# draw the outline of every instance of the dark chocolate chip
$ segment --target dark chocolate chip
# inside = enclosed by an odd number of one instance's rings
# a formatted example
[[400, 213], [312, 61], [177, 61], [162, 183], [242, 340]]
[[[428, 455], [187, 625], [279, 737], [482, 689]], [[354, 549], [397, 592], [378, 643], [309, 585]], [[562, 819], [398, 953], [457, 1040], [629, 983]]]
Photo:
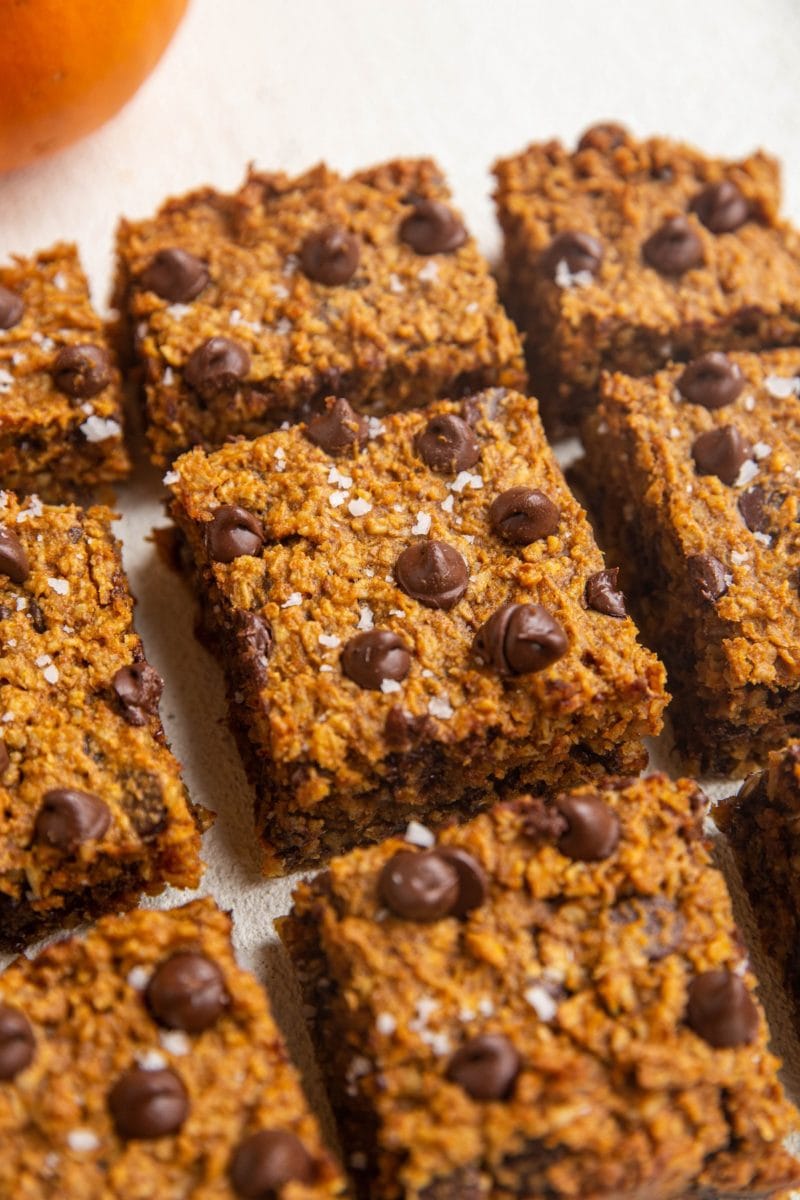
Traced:
[[452, 1058], [447, 1069], [447, 1078], [456, 1083], [472, 1098], [478, 1100], [501, 1100], [510, 1099], [521, 1065], [519, 1054], [507, 1038], [499, 1034], [485, 1034], [476, 1037], [465, 1043]]
[[693, 443], [692, 452], [697, 472], [702, 475], [715, 475], [724, 483], [731, 486], [737, 482], [742, 465], [752, 457], [752, 447], [734, 426], [728, 425], [712, 429], [698, 436]]
[[173, 303], [184, 303], [192, 300], [200, 294], [209, 281], [209, 274], [206, 262], [180, 247], [163, 248], [155, 254], [139, 277], [140, 286], [156, 293], [160, 297]]
[[755, 1039], [759, 1024], [759, 1014], [754, 1002], [744, 982], [740, 977], [725, 969], [717, 969], [704, 972], [694, 977], [688, 986], [687, 1013], [687, 1022], [694, 1031], [714, 1048], [730, 1048], [750, 1043]]
[[414, 202], [413, 211], [402, 222], [400, 228], [400, 239], [421, 255], [451, 252], [463, 245], [467, 238], [467, 232], [461, 220], [449, 206], [439, 201], [427, 199], [419, 199]]
[[28, 558], [20, 540], [15, 532], [4, 526], [0, 526], [0, 575], [4, 575], [17, 584], [23, 584], [30, 574], [30, 568]]
[[355, 235], [340, 225], [330, 225], [308, 235], [303, 242], [300, 252], [300, 260], [303, 273], [311, 280], [329, 286], [343, 285], [352, 279], [358, 267], [360, 256], [360, 241]]
[[216, 336], [208, 339], [194, 349], [186, 361], [184, 375], [186, 383], [206, 399], [211, 399], [220, 393], [233, 392], [246, 377], [250, 369], [250, 356], [247, 350], [241, 343], [223, 336]]
[[368, 424], [366, 419], [356, 413], [345, 398], [328, 397], [325, 401], [325, 409], [311, 418], [306, 429], [307, 436], [313, 443], [332, 456], [339, 456], [354, 447], [362, 447], [368, 439]]
[[738, 500], [738, 507], [745, 524], [751, 532], [764, 532], [768, 525], [768, 516], [765, 505], [766, 497], [764, 490], [760, 486], [756, 485], [741, 494]]
[[135, 1066], [128, 1069], [115, 1084], [108, 1097], [108, 1106], [118, 1135], [124, 1139], [154, 1139], [177, 1132], [185, 1121], [189, 1111], [189, 1102], [185, 1087], [177, 1074], [169, 1068], [150, 1070]]
[[547, 609], [539, 605], [509, 603], [500, 607], [479, 629], [473, 642], [473, 651], [481, 665], [490, 666], [503, 675], [517, 675], [531, 673], [544, 669], [562, 657], [568, 650], [568, 640], [564, 630]]
[[723, 596], [728, 590], [728, 583], [727, 574], [724, 566], [715, 556], [705, 553], [690, 556], [687, 560], [687, 570], [690, 583], [701, 599], [710, 602], [715, 602]]
[[620, 837], [620, 824], [617, 815], [604, 799], [596, 795], [565, 794], [557, 798], [556, 806], [568, 824], [567, 831], [559, 838], [558, 846], [563, 854], [575, 860], [584, 861], [601, 861], [611, 856], [617, 848]]
[[745, 379], [738, 365], [721, 352], [712, 351], [692, 360], [677, 379], [677, 389], [686, 401], [714, 410], [730, 404], [739, 396], [745, 385]]
[[380, 690], [384, 680], [400, 682], [408, 675], [411, 663], [411, 656], [403, 640], [396, 634], [387, 630], [374, 629], [354, 635], [344, 646], [341, 655], [341, 663], [344, 674], [363, 689]]
[[738, 793], [737, 804], [756, 802], [760, 807], [768, 802], [768, 783], [769, 773], [767, 769], [749, 775], [745, 780]]
[[479, 460], [481, 451], [478, 441], [470, 425], [463, 419], [453, 414], [441, 414], [431, 418], [423, 429], [416, 436], [414, 442], [416, 452], [427, 466], [438, 473], [455, 474], [472, 466]]
[[519, 810], [522, 816], [522, 830], [525, 836], [536, 841], [556, 841], [567, 832], [568, 824], [566, 819], [553, 804], [549, 804], [541, 796], [531, 796], [523, 799]]
[[460, 889], [459, 873], [455, 867], [434, 850], [421, 852], [399, 851], [382, 867], [378, 882], [378, 891], [380, 899], [392, 913], [407, 920], [431, 922], [452, 914], [458, 904]]
[[627, 615], [624, 595], [617, 585], [619, 572], [617, 567], [597, 572], [589, 577], [586, 582], [584, 594], [586, 603], [588, 607], [605, 615], [617, 618], [623, 618]]
[[241, 556], [256, 556], [260, 554], [265, 541], [264, 528], [258, 517], [242, 507], [233, 505], [223, 505], [215, 510], [213, 518], [205, 527], [204, 533], [206, 545], [211, 558], [216, 562], [229, 563]]
[[314, 1161], [298, 1137], [289, 1131], [277, 1130], [261, 1130], [243, 1139], [234, 1150], [229, 1167], [229, 1177], [235, 1193], [246, 1200], [264, 1200], [277, 1196], [286, 1184], [292, 1182], [309, 1185], [313, 1183], [316, 1172]]
[[101, 392], [111, 381], [111, 366], [108, 354], [104, 348], [88, 343], [63, 347], [55, 357], [51, 369], [54, 384], [58, 390], [70, 397], [84, 399], [93, 397]]
[[745, 223], [751, 216], [751, 206], [736, 184], [727, 179], [705, 186], [693, 199], [690, 207], [705, 227], [715, 234], [733, 232]]
[[113, 676], [112, 687], [120, 703], [123, 715], [128, 724], [139, 726], [146, 724], [148, 716], [158, 715], [158, 708], [163, 689], [163, 682], [158, 672], [143, 660], [121, 668]]
[[45, 793], [34, 823], [34, 841], [63, 850], [72, 851], [88, 841], [101, 839], [110, 825], [111, 813], [106, 804], [96, 795], [73, 789], [52, 789]]
[[605, 153], [624, 145], [629, 140], [629, 133], [624, 126], [616, 122], [601, 122], [593, 125], [584, 132], [578, 142], [577, 149], [581, 151], [590, 148]]
[[384, 725], [386, 739], [390, 746], [402, 749], [406, 749], [428, 736], [433, 723], [431, 717], [427, 713], [415, 716], [396, 704], [388, 711]]
[[163, 1026], [192, 1033], [198, 1033], [214, 1025], [229, 1003], [229, 997], [222, 972], [215, 962], [202, 954], [189, 950], [177, 952], [160, 964], [151, 978], [146, 991], [147, 1004], [156, 1020]]
[[577, 231], [563, 231], [555, 236], [540, 256], [539, 267], [548, 278], [555, 279], [559, 264], [564, 262], [570, 274], [574, 275], [580, 272], [587, 272], [592, 275], [596, 274], [602, 262], [604, 254], [602, 243], [591, 235]]
[[395, 563], [395, 577], [398, 585], [405, 593], [427, 607], [448, 610], [458, 602], [467, 590], [469, 575], [467, 564], [461, 554], [449, 544], [439, 540], [417, 542], [403, 550]]
[[10, 763], [10, 756], [4, 740], [0, 739], [0, 775], [4, 774]]
[[17, 325], [22, 318], [24, 311], [24, 303], [19, 295], [0, 285], [0, 329], [7, 330]]
[[535, 541], [549, 537], [557, 531], [560, 518], [560, 509], [540, 490], [518, 485], [506, 490], [496, 497], [489, 508], [489, 519], [494, 531], [505, 540], [515, 545], [527, 545]]
[[6, 1081], [14, 1078], [32, 1062], [35, 1052], [35, 1037], [29, 1021], [21, 1011], [0, 1002], [0, 1080]]
[[463, 848], [456, 846], [439, 846], [435, 852], [455, 869], [458, 877], [458, 893], [450, 914], [456, 916], [463, 916], [484, 904], [487, 898], [489, 888], [487, 876], [481, 864]]
[[230, 621], [235, 639], [236, 647], [235, 652], [243, 669], [250, 678], [254, 679], [258, 688], [264, 688], [267, 678], [267, 666], [274, 642], [273, 632], [270, 623], [258, 613], [240, 610], [234, 610], [230, 615]]
[[645, 262], [663, 275], [680, 275], [703, 262], [703, 249], [701, 239], [684, 216], [675, 216], [667, 220], [643, 243], [642, 252]]

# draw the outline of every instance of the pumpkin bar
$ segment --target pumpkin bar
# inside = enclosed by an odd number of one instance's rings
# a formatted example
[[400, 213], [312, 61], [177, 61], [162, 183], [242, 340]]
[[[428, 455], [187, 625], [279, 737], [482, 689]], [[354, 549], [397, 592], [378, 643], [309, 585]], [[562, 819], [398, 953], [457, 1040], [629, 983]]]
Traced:
[[621, 595], [546, 443], [534, 399], [499, 389], [370, 422], [338, 397], [310, 422], [207, 453], [198, 448], [179, 459], [171, 476], [172, 514], [188, 546], [207, 628], [228, 673], [232, 720], [256, 791], [256, 822], [266, 847], [267, 873], [287, 872], [396, 831], [416, 816], [436, 825], [454, 813], [463, 817], [492, 801], [499, 786], [536, 787], [617, 771], [637, 772], [647, 761], [641, 738], [659, 729], [665, 700], [662, 665], [639, 645]]
[[586, 460], [579, 474], [597, 514], [602, 541], [621, 564], [623, 581], [646, 640], [662, 654], [675, 700], [670, 711], [679, 746], [694, 769], [738, 776], [765, 762], [769, 751], [786, 743], [800, 728], [800, 604], [797, 593], [800, 550], [797, 521], [800, 496], [800, 351], [780, 350], [759, 355], [713, 352], [642, 380], [616, 374], [606, 379], [601, 406], [584, 426]]
[[707, 351], [731, 349], [755, 350], [800, 342], [800, 234], [779, 217], [780, 184], [778, 163], [760, 151], [738, 162], [711, 159], [690, 147], [661, 138], [637, 141], [620, 125], [605, 124], [587, 130], [573, 153], [556, 141], [536, 145], [496, 164], [496, 205], [505, 236], [505, 295], [511, 312], [524, 332], [533, 386], [542, 399], [545, 423], [556, 432], [575, 427], [596, 402], [601, 369], [637, 375], [652, 373], [671, 361], [687, 361]]
[[180, 1197], [254, 1198], [280, 1195], [292, 1200], [341, 1195], [341, 1178], [321, 1139], [259, 985], [235, 963], [230, 941], [230, 919], [206, 899], [166, 912], [140, 910], [121, 917], [106, 917], [83, 939], [60, 940], [31, 960], [21, 958], [0, 977], [0, 1128], [5, 1146], [0, 1165], [0, 1194], [33, 1200]]
[[122, 315], [121, 338], [140, 369], [151, 456], [163, 465], [194, 444], [214, 448], [233, 436], [253, 437], [284, 422], [309, 417], [330, 393], [341, 394], [372, 416], [491, 385], [521, 386], [525, 379], [519, 336], [500, 306], [488, 267], [451, 203], [450, 192], [436, 163], [426, 160], [396, 160], [346, 179], [322, 165], [297, 178], [251, 171], [241, 189], [231, 196], [206, 188], [167, 202], [153, 219], [119, 225], [116, 304]]
[[23, 493], [36, 493], [49, 500], [73, 499], [126, 476], [130, 468], [124, 440], [120, 375], [101, 321], [90, 302], [88, 285], [74, 245], [60, 244], [29, 259], [16, 257], [11, 265], [0, 266], [0, 487]]
[[672, 1200], [691, 1197], [768, 1197], [800, 1179], [800, 1165], [781, 1148], [795, 1115], [782, 1090], [723, 878], [711, 864], [699, 832], [704, 799], [694, 783], [653, 776], [639, 780], [612, 780], [564, 793], [514, 799], [434, 837], [425, 827], [333, 861], [328, 872], [300, 885], [280, 930], [303, 981], [316, 1045], [360, 1196], [386, 1200], [509, 1200], [520, 1197]]
[[156, 893], [167, 883], [180, 887], [196, 887], [200, 877], [198, 818], [189, 805], [177, 763], [166, 745], [157, 709], [162, 686], [158, 672], [145, 661], [142, 646], [132, 626], [132, 600], [122, 569], [119, 546], [111, 531], [112, 513], [103, 507], [45, 506], [36, 497], [23, 502], [10, 493], [0, 493], [0, 805], [4, 817], [0, 831], [0, 945], [13, 948], [55, 927], [110, 909], [133, 906], [142, 892]]

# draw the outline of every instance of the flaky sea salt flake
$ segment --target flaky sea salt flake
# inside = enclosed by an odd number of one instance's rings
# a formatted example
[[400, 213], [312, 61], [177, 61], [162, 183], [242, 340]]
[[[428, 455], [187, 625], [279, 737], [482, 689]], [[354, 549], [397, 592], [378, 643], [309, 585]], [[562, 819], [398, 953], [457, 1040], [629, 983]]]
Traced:
[[303, 601], [303, 597], [301, 593], [297, 592], [293, 592], [281, 605], [282, 610], [301, 605]]
[[430, 848], [435, 844], [436, 838], [434, 833], [426, 826], [415, 820], [411, 820], [408, 824], [404, 836], [404, 840], [409, 843], [423, 848]]
[[425, 535], [430, 531], [432, 518], [429, 514], [421, 511], [418, 512], [415, 524], [412, 526], [411, 533], [415, 535]]

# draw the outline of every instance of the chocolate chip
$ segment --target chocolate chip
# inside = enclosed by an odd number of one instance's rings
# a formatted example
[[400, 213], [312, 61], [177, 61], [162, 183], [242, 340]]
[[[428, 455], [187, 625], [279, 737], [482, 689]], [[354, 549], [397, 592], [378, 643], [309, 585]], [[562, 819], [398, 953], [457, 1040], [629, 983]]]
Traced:
[[415, 450], [424, 463], [433, 470], [441, 474], [457, 473], [474, 465], [479, 460], [481, 451], [476, 437], [470, 425], [463, 419], [453, 414], [442, 414], [433, 417], [428, 421], [424, 429], [417, 434], [414, 441]]
[[757, 802], [759, 808], [769, 802], [768, 784], [769, 774], [768, 770], [764, 770], [748, 775], [737, 794], [737, 804]]
[[642, 245], [642, 254], [647, 264], [663, 275], [679, 275], [703, 262], [703, 249], [701, 239], [684, 216], [675, 216], [665, 221]]
[[452, 1058], [447, 1069], [447, 1078], [456, 1083], [472, 1098], [478, 1100], [502, 1100], [509, 1099], [513, 1091], [521, 1066], [519, 1054], [507, 1038], [499, 1034], [485, 1034], [476, 1037], [465, 1043]]
[[17, 325], [22, 318], [24, 311], [24, 304], [19, 295], [0, 285], [0, 329], [7, 330]]
[[693, 443], [692, 452], [697, 472], [702, 475], [715, 475], [724, 483], [731, 486], [736, 483], [742, 466], [752, 455], [752, 447], [735, 427], [727, 425], [706, 432], [698, 436]]
[[341, 455], [354, 447], [361, 447], [366, 443], [368, 434], [368, 423], [364, 418], [356, 413], [345, 398], [327, 397], [324, 409], [310, 420], [306, 429], [306, 433], [309, 439], [327, 453], [333, 456]]
[[268, 660], [271, 654], [274, 641], [271, 625], [264, 617], [257, 613], [236, 609], [230, 614], [229, 618], [235, 640], [235, 653], [239, 659], [242, 668], [250, 678], [254, 679], [259, 689], [266, 685]]
[[159, 250], [152, 258], [139, 277], [139, 281], [142, 287], [173, 303], [184, 303], [192, 300], [200, 294], [209, 281], [208, 264], [193, 254], [179, 247], [171, 247]]
[[212, 560], [222, 563], [229, 563], [241, 556], [256, 556], [260, 554], [265, 540], [264, 528], [260, 520], [251, 512], [239, 506], [231, 505], [223, 505], [215, 510], [213, 517], [204, 530], [205, 543]]
[[455, 866], [435, 851], [418, 852], [398, 851], [383, 867], [378, 880], [378, 891], [380, 899], [392, 913], [405, 919], [421, 922], [434, 921], [454, 913], [459, 900], [460, 888], [459, 873]]
[[600, 122], [588, 128], [583, 134], [578, 142], [577, 149], [581, 151], [590, 148], [602, 153], [606, 153], [623, 145], [629, 140], [629, 133], [623, 125], [615, 122]]
[[729, 1048], [751, 1043], [756, 1036], [759, 1024], [759, 1013], [742, 978], [725, 969], [717, 969], [704, 972], [694, 977], [688, 986], [687, 1013], [687, 1022], [694, 1031], [714, 1048]]
[[185, 364], [184, 375], [186, 383], [206, 399], [213, 399], [218, 393], [234, 391], [250, 370], [250, 355], [242, 344], [227, 337], [215, 336], [206, 340], [192, 351]]
[[557, 840], [567, 832], [568, 826], [567, 820], [555, 807], [540, 796], [530, 796], [522, 799], [518, 804], [518, 810], [522, 817], [522, 833], [536, 842]]
[[728, 590], [728, 583], [727, 574], [724, 566], [715, 556], [705, 553], [690, 556], [687, 560], [687, 570], [690, 583], [702, 599], [708, 602], [715, 602], [723, 596]]
[[570, 274], [574, 275], [580, 272], [586, 272], [594, 276], [601, 265], [604, 254], [602, 243], [591, 235], [577, 231], [563, 231], [555, 236], [540, 256], [539, 267], [548, 278], [555, 279], [559, 264], [563, 262]]
[[137, 662], [119, 669], [113, 676], [112, 687], [120, 703], [123, 715], [127, 723], [134, 726], [146, 725], [148, 716], [157, 716], [159, 703], [163, 689], [163, 682], [158, 672], [146, 662]]
[[108, 354], [105, 349], [93, 344], [86, 343], [63, 347], [55, 357], [51, 369], [55, 388], [70, 397], [84, 399], [93, 397], [101, 392], [111, 381], [111, 367]]
[[35, 1052], [35, 1037], [29, 1021], [21, 1011], [0, 1002], [0, 1080], [6, 1081], [14, 1078], [32, 1062]]
[[118, 1135], [124, 1139], [154, 1139], [177, 1132], [185, 1121], [190, 1108], [185, 1087], [177, 1074], [169, 1069], [148, 1070], [135, 1066], [128, 1069], [115, 1084], [108, 1097], [109, 1109]]
[[395, 563], [395, 576], [398, 586], [411, 597], [427, 607], [448, 610], [458, 602], [467, 590], [469, 575], [467, 564], [462, 556], [455, 548], [440, 540], [430, 540], [416, 543], [403, 550]]
[[486, 874], [481, 864], [463, 848], [456, 846], [441, 846], [436, 849], [435, 853], [455, 869], [458, 877], [458, 893], [454, 904], [450, 911], [450, 915], [463, 916], [484, 904], [488, 896], [489, 886]]
[[160, 964], [151, 978], [146, 991], [147, 1004], [156, 1020], [163, 1026], [192, 1033], [198, 1033], [214, 1025], [229, 1003], [229, 997], [221, 970], [212, 960], [202, 954], [187, 950], [177, 952]]
[[10, 764], [10, 756], [4, 740], [0, 739], [0, 776], [4, 773]]
[[560, 510], [541, 490], [521, 486], [508, 489], [496, 497], [489, 510], [489, 519], [494, 531], [505, 540], [515, 545], [526, 545], [556, 533], [560, 518]]
[[88, 841], [101, 839], [110, 825], [112, 815], [107, 805], [96, 795], [73, 789], [52, 789], [45, 793], [34, 823], [34, 841], [56, 848], [71, 851]]
[[727, 179], [705, 186], [693, 199], [690, 207], [705, 227], [715, 234], [735, 231], [749, 219], [751, 214], [750, 205], [736, 184]]
[[479, 629], [473, 642], [473, 651], [480, 664], [493, 667], [500, 675], [517, 675], [531, 673], [544, 669], [562, 657], [568, 650], [568, 640], [564, 630], [547, 609], [539, 605], [509, 603], [500, 607]]
[[303, 242], [300, 252], [300, 261], [303, 272], [311, 280], [329, 286], [344, 285], [355, 275], [360, 259], [360, 241], [355, 235], [339, 225], [330, 225], [308, 235]]
[[624, 595], [617, 585], [619, 568], [612, 568], [594, 573], [587, 579], [584, 592], [585, 600], [588, 607], [605, 615], [617, 618], [623, 618], [627, 615]]
[[30, 567], [26, 553], [18, 536], [11, 530], [4, 526], [0, 526], [0, 575], [4, 575], [17, 584], [23, 584], [30, 574]]
[[400, 706], [395, 705], [388, 711], [384, 725], [384, 731], [387, 742], [390, 746], [405, 750], [421, 740], [428, 738], [433, 722], [427, 713], [416, 716], [408, 712]]
[[400, 239], [420, 255], [451, 252], [463, 245], [467, 238], [466, 229], [458, 216], [449, 206], [439, 201], [427, 199], [416, 199], [413, 210], [402, 222], [400, 228]]
[[768, 525], [768, 515], [765, 507], [766, 497], [764, 490], [760, 486], [756, 485], [739, 496], [738, 507], [745, 524], [751, 532], [764, 532]]
[[676, 387], [686, 401], [700, 405], [710, 410], [715, 410], [731, 403], [738, 397], [745, 385], [745, 379], [738, 365], [721, 352], [713, 351], [692, 360], [677, 379]]
[[556, 799], [556, 806], [568, 824], [567, 831], [559, 838], [558, 847], [563, 854], [575, 860], [584, 861], [599, 861], [610, 857], [617, 848], [620, 837], [620, 826], [618, 816], [600, 796], [595, 795], [565, 794]]
[[276, 1196], [287, 1183], [294, 1182], [310, 1185], [316, 1175], [314, 1161], [298, 1137], [289, 1131], [277, 1130], [261, 1130], [243, 1139], [234, 1150], [229, 1167], [229, 1177], [235, 1193], [246, 1200], [263, 1200]]
[[400, 682], [408, 675], [411, 663], [411, 656], [403, 640], [396, 634], [386, 630], [374, 629], [354, 635], [345, 645], [341, 654], [341, 662], [343, 673], [361, 688], [380, 691], [384, 680]]

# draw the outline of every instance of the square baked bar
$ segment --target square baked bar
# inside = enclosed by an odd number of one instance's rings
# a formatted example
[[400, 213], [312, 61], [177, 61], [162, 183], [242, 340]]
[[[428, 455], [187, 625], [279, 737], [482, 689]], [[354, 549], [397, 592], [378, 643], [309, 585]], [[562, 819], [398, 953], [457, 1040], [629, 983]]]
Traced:
[[533, 390], [541, 396], [546, 426], [557, 431], [577, 426], [583, 413], [596, 404], [600, 371], [606, 369], [641, 375], [714, 349], [757, 349], [800, 342], [800, 234], [779, 218], [780, 184], [777, 161], [759, 152], [737, 163], [709, 158], [688, 146], [658, 138], [637, 142], [622, 126], [609, 125], [590, 128], [572, 153], [556, 141], [537, 145], [496, 164], [496, 204], [505, 236], [505, 294], [510, 310], [525, 334]]
[[5, 492], [0, 497], [0, 807], [0, 946], [11, 949], [53, 928], [111, 909], [133, 906], [142, 892], [159, 892], [167, 882], [179, 887], [196, 887], [200, 875], [198, 819], [189, 804], [177, 763], [166, 745], [157, 709], [163, 683], [147, 661], [132, 622], [133, 603], [122, 568], [119, 546], [111, 531], [112, 513], [102, 507], [44, 506], [34, 497], [26, 503]]
[[131, 469], [124, 442], [120, 375], [101, 320], [91, 305], [88, 286], [74, 245], [60, 244], [29, 259], [16, 257], [11, 265], [0, 265], [0, 488], [38, 494], [49, 500], [74, 498], [126, 476]]
[[798, 508], [800, 493], [800, 350], [780, 350], [758, 355], [713, 353], [641, 380], [617, 374], [604, 381], [602, 405], [584, 426], [586, 460], [579, 473], [598, 519], [602, 542], [621, 566], [624, 585], [647, 641], [662, 655], [675, 699], [670, 711], [678, 743], [694, 770], [740, 775], [765, 762], [768, 753], [800, 733], [800, 626]]
[[360, 1196], [385, 1200], [510, 1200], [517, 1198], [620, 1200], [771, 1196], [800, 1179], [800, 1166], [780, 1145], [797, 1117], [777, 1081], [777, 1068], [722, 876], [711, 866], [701, 839], [702, 795], [693, 783], [653, 776], [640, 780], [614, 780], [560, 795], [513, 800], [435, 838], [418, 827], [399, 839], [332, 861], [329, 871], [300, 886], [280, 930], [300, 975], [313, 1016], [312, 1032]]
[[641, 738], [659, 730], [665, 699], [661, 664], [637, 643], [635, 630], [578, 503], [571, 495], [543, 434], [534, 400], [502, 389], [369, 423], [338, 398], [311, 422], [223, 448], [210, 456], [198, 448], [178, 460], [171, 476], [173, 515], [188, 545], [206, 624], [228, 674], [232, 719], [257, 795], [256, 823], [266, 848], [268, 873], [289, 871], [399, 830], [414, 816], [434, 823], [484, 807], [502, 786], [534, 788], [614, 771], [636, 773], [647, 761]]
[[193, 445], [218, 446], [234, 435], [255, 436], [284, 422], [307, 418], [331, 392], [344, 396], [371, 415], [408, 407], [492, 385], [523, 386], [526, 379], [517, 331], [500, 306], [489, 268], [450, 202], [450, 193], [437, 165], [429, 160], [399, 160], [345, 178], [321, 165], [299, 178], [251, 172], [240, 191], [227, 196], [207, 188], [167, 202], [153, 219], [119, 225], [116, 303], [122, 315], [123, 340], [140, 367], [152, 460], [163, 465]]
[[0, 977], [0, 1130], [5, 1148], [0, 1161], [0, 1194], [35, 1200], [130, 1200], [281, 1197], [303, 1200], [341, 1195], [342, 1178], [325, 1148], [263, 994], [255, 979], [236, 966], [230, 942], [230, 920], [207, 899], [166, 912], [139, 910], [123, 917], [106, 917], [84, 938], [59, 941], [31, 960], [21, 958]]

